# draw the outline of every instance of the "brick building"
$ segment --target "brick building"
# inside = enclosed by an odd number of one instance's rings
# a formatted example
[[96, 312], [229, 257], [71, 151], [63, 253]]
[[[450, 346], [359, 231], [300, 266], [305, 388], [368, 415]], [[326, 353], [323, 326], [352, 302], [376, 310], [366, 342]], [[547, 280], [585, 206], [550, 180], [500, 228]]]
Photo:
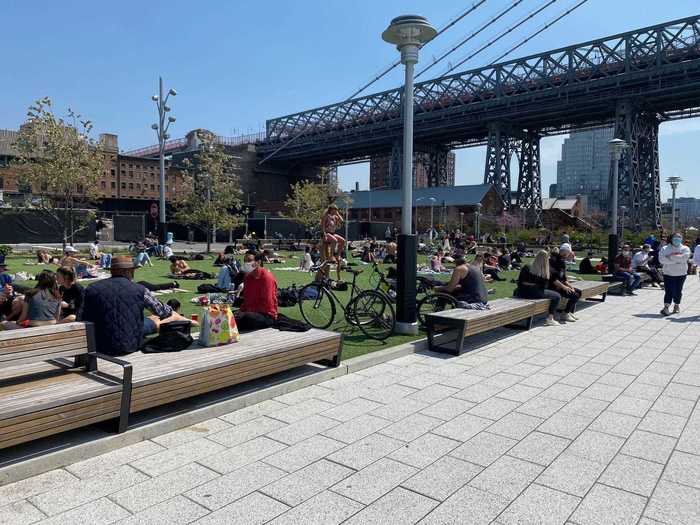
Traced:
[[[454, 186], [455, 182], [455, 172], [456, 158], [454, 152], [449, 151], [445, 153], [445, 180], [441, 183], [436, 180], [431, 181], [430, 167], [431, 159], [431, 155], [421, 152], [414, 153], [414, 170], [413, 179], [415, 188], [425, 188], [433, 186]], [[392, 165], [393, 161], [390, 155], [376, 155], [371, 157], [370, 162], [370, 188], [375, 189], [395, 189], [400, 182], [396, 180], [392, 181]], [[400, 173], [400, 166], [396, 172]]]

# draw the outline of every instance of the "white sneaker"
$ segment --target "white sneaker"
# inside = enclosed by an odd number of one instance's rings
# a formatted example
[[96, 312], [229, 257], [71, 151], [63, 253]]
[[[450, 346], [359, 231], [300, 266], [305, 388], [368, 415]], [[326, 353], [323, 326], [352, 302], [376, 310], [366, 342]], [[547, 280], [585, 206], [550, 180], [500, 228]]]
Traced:
[[566, 322], [575, 322], [576, 320], [576, 319], [573, 315], [569, 313], [566, 313], [562, 315], [562, 320]]
[[569, 315], [576, 321], [580, 319], [575, 315], [576, 314], [571, 313]]
[[549, 319], [549, 318], [545, 320], [544, 325], [547, 326], [560, 326], [560, 323], [554, 319]]
[[671, 311], [669, 309], [669, 305], [665, 305], [663, 309], [659, 313], [663, 316], [667, 316], [671, 315]]

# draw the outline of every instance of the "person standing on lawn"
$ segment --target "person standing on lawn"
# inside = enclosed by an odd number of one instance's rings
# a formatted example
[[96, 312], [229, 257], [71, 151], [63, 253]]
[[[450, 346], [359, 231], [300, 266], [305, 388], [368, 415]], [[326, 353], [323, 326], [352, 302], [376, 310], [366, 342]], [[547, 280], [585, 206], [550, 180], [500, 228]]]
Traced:
[[[664, 296], [664, 307], [660, 313], [664, 316], [680, 313], [680, 305], [682, 297], [682, 291], [688, 272], [688, 264], [691, 254], [689, 247], [683, 244], [683, 239], [681, 233], [673, 233], [669, 244], [660, 249], [659, 256], [659, 261], [662, 265], [665, 291]], [[673, 310], [670, 309], [673, 302]]]

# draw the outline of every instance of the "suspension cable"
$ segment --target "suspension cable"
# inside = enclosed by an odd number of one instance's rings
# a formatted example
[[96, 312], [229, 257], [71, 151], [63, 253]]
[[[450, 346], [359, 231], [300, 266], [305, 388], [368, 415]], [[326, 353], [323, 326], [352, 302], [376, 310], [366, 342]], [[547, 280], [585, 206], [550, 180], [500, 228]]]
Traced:
[[580, 0], [578, 3], [562, 13], [559, 16], [547, 23], [540, 29], [501, 55], [492, 62], [496, 63], [499, 62], [514, 51], [518, 49], [531, 40], [558, 22], [589, 1], [590, 0]]
[[[436, 35], [429, 43], [433, 41], [439, 36], [484, 4], [488, 0], [479, 0], [470, 7], [455, 19], [438, 31]], [[357, 90], [343, 101], [340, 103], [349, 101], [382, 78], [400, 64], [400, 59], [392, 64], [369, 82]], [[259, 165], [261, 165], [292, 143], [304, 134], [304, 129], [290, 139], [282, 144], [276, 149], [260, 161]]]
[[[400, 59], [394, 62], [371, 80], [351, 94], [345, 101], [349, 100], [355, 97], [389, 73], [401, 63]], [[488, 0], [480, 0], [475, 3], [469, 8], [451, 22], [441, 29], [431, 41], [432, 41], [446, 31], [455, 25], [464, 18], [473, 12], [486, 2]]]
[[453, 71], [460, 66], [485, 50], [495, 43], [508, 35], [521, 26], [558, 1], [559, 0], [550, 0], [540, 7], [500, 34], [466, 57], [461, 60], [456, 64], [450, 67], [442, 76], [446, 75]]
[[523, 0], [514, 0], [514, 2], [508, 7], [489, 20], [477, 30], [473, 32], [468, 36], [443, 54], [415, 75], [415, 78], [417, 78], [440, 62], [449, 55], [477, 36], [523, 2]]

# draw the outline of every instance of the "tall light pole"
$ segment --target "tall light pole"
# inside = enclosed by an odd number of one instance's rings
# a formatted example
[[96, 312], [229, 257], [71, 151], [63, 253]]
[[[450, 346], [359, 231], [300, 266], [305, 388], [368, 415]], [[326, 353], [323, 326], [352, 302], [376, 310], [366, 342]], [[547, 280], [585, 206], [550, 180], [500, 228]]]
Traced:
[[159, 116], [159, 120], [157, 124], [153, 124], [151, 128], [156, 131], [159, 144], [159, 179], [160, 183], [159, 200], [159, 239], [161, 245], [165, 244], [167, 237], [166, 210], [165, 183], [165, 143], [169, 136], [167, 132], [171, 124], [175, 122], [176, 119], [173, 115], [167, 116], [171, 108], [167, 106], [167, 102], [170, 96], [177, 96], [176, 90], [171, 88], [165, 93], [162, 77], [159, 77], [159, 94], [150, 97], [156, 104]]
[[679, 176], [673, 176], [668, 178], [666, 182], [670, 183], [672, 190], [672, 222], [671, 233], [674, 233], [676, 230], [676, 193], [679, 183], [683, 181]]
[[418, 210], [417, 203], [423, 200], [430, 200], [430, 223], [429, 238], [431, 245], [433, 241], [434, 220], [434, 216], [433, 207], [437, 199], [431, 196], [429, 197], [421, 197], [416, 200], [416, 215]]
[[465, 233], [463, 231], [464, 225], [463, 227], [464, 219], [464, 212], [462, 212], [460, 211], [460, 232], [461, 234]]
[[405, 15], [394, 18], [387, 29], [381, 34], [384, 41], [395, 45], [401, 54], [401, 61], [405, 66], [405, 82], [403, 92], [403, 146], [401, 234], [398, 239], [397, 284], [397, 318], [396, 329], [398, 333], [415, 334], [419, 331], [416, 320], [416, 283], [417, 239], [411, 230], [412, 219], [413, 155], [413, 86], [414, 66], [418, 61], [419, 51], [422, 46], [436, 36], [437, 32], [424, 16], [412, 15]]
[[475, 237], [478, 243], [480, 237], [480, 219], [482, 204], [478, 202], [475, 207], [474, 214], [474, 227]]
[[618, 197], [619, 175], [619, 163], [622, 153], [627, 146], [626, 142], [620, 139], [615, 138], [608, 142], [611, 154], [612, 169], [611, 192], [611, 201], [609, 205], [610, 211], [610, 225], [608, 255], [608, 263], [610, 269], [618, 253]]

